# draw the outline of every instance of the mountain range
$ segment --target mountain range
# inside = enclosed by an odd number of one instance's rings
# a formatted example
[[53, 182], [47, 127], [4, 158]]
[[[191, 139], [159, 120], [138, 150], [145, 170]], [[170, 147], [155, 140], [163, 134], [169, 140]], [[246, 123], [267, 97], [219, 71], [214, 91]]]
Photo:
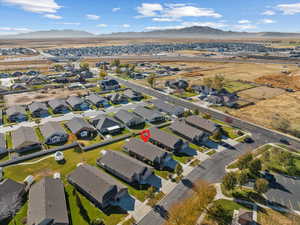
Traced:
[[36, 39], [59, 38], [95, 38], [100, 37], [139, 38], [174, 38], [178, 37], [187, 38], [214, 38], [218, 39], [227, 38], [241, 37], [248, 38], [278, 38], [295, 37], [300, 38], [300, 33], [294, 33], [272, 32], [248, 32], [226, 31], [205, 26], [194, 26], [178, 29], [169, 29], [149, 31], [139, 32], [123, 32], [99, 35], [96, 35], [85, 31], [75, 30], [55, 30], [37, 31], [13, 35], [0, 36], [0, 39]]

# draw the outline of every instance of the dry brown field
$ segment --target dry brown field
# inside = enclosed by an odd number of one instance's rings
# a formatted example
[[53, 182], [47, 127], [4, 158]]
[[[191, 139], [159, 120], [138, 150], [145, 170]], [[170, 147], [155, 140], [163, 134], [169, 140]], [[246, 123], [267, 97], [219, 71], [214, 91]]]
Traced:
[[241, 98], [252, 102], [256, 102], [268, 99], [273, 98], [282, 94], [286, 93], [286, 91], [282, 89], [278, 88], [274, 88], [263, 86], [259, 87], [257, 87], [242, 91], [238, 94]]

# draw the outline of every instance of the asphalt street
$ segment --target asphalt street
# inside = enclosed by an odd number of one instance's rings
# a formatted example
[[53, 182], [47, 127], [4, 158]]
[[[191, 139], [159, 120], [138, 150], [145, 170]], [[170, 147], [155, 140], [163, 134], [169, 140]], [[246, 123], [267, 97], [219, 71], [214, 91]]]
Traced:
[[[220, 182], [225, 173], [225, 166], [234, 160], [239, 156], [260, 146], [267, 143], [276, 143], [280, 142], [280, 139], [284, 139], [288, 141], [293, 149], [300, 149], [300, 140], [296, 138], [274, 131], [252, 123], [236, 118], [219, 111], [199, 105], [174, 97], [153, 89], [138, 85], [122, 79], [116, 78], [115, 79], [132, 89], [171, 103], [182, 106], [191, 110], [198, 109], [200, 112], [209, 114], [214, 118], [229, 123], [234, 126], [251, 133], [252, 137], [255, 141], [253, 144], [240, 144], [236, 146], [236, 150], [229, 150], [213, 155], [210, 159], [205, 161], [184, 178], [185, 182], [183, 183], [179, 183], [174, 190], [165, 197], [159, 204], [163, 206], [167, 211], [171, 205], [179, 201], [187, 195], [190, 187], [187, 183], [193, 184], [192, 183], [200, 179], [213, 183]], [[164, 223], [162, 216], [152, 210], [137, 224], [142, 225], [159, 225]], [[282, 196], [282, 190], [271, 190], [270, 196]], [[299, 199], [298, 192], [292, 191], [289, 198]], [[293, 210], [296, 203], [289, 201], [290, 207], [293, 206]], [[293, 190], [299, 188], [298, 184], [293, 185]], [[278, 197], [273, 201], [282, 201]], [[284, 202], [279, 202], [277, 203], [281, 204]]]
[[272, 184], [271, 187], [266, 194], [265, 194], [268, 200], [276, 204], [298, 211], [300, 211], [300, 180], [284, 176], [285, 175], [276, 174], [275, 173], [276, 183]]

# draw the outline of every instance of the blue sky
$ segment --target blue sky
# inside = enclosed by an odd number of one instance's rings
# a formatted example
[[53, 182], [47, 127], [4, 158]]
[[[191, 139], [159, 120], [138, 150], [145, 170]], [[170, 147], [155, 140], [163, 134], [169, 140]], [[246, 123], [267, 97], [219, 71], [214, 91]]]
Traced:
[[153, 0], [144, 1], [136, 0], [57, 0], [0, 0], [0, 35], [32, 31], [54, 29], [72, 29], [83, 30], [97, 34], [126, 31], [145, 31], [168, 28], [179, 28], [196, 25], [203, 26], [208, 26], [225, 30], [244, 31], [256, 32], [257, 31], [271, 31], [300, 32], [300, 10], [300, 0], [252, 0], [248, 1], [242, 0], [175, 0], [171, 1]]

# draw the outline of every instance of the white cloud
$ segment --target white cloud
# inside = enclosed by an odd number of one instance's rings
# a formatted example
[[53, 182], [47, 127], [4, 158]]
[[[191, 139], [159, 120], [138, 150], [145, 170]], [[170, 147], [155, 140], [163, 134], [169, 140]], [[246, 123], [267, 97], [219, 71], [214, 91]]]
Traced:
[[1, 1], [8, 4], [17, 6], [26, 11], [28, 11], [36, 13], [56, 13], [58, 9], [59, 9], [63, 6], [58, 5], [55, 1], [56, 0], [0, 0]]
[[123, 24], [122, 27], [125, 28], [130, 28], [132, 26], [128, 24]]
[[104, 28], [108, 26], [107, 24], [98, 24], [97, 27], [101, 27]]
[[153, 17], [157, 16], [157, 12], [161, 11], [163, 10], [163, 6], [160, 4], [158, 4], [142, 3], [142, 5], [138, 7], [137, 6], [137, 10], [140, 15], [138, 16], [139, 18], [144, 17]]
[[277, 5], [277, 8], [281, 11], [282, 11], [284, 15], [293, 15], [299, 13], [300, 13], [300, 3], [295, 3], [293, 4], [281, 4]]
[[55, 20], [59, 19], [62, 19], [62, 17], [58, 15], [52, 14], [45, 14], [44, 17], [51, 19], [57, 19]]
[[264, 15], [271, 16], [277, 14], [273, 11], [271, 10], [267, 10], [263, 12], [262, 15]]
[[112, 12], [116, 12], [122, 9], [120, 8], [114, 8], [113, 7]]
[[99, 20], [100, 18], [100, 16], [92, 14], [87, 14], [86, 17], [88, 20]]
[[220, 18], [223, 16], [213, 10], [214, 9], [195, 7], [197, 6], [186, 4], [166, 4], [163, 6], [160, 4], [154, 4], [144, 3], [140, 6], [136, 8], [139, 14], [136, 18], [151, 17], [155, 17], [151, 20], [158, 22], [170, 22], [179, 21], [184, 17], [207, 17]]
[[179, 4], [181, 5], [176, 4], [174, 5], [170, 5], [169, 7], [165, 9], [163, 14], [162, 17], [178, 18], [187, 17], [208, 17], [219, 18], [223, 16], [218, 13], [216, 13], [213, 9], [203, 8], [199, 8], [194, 6]]
[[164, 18], [156, 17], [152, 19], [153, 21], [158, 22], [171, 22], [178, 21], [178, 19], [176, 18]]
[[82, 23], [76, 22], [62, 22], [57, 24], [66, 25], [73, 25], [78, 26]]
[[239, 20], [238, 23], [241, 24], [248, 24], [252, 22], [248, 20], [247, 20]]
[[260, 23], [265, 24], [270, 24], [275, 23], [277, 22], [271, 19], [264, 19], [260, 21]]

